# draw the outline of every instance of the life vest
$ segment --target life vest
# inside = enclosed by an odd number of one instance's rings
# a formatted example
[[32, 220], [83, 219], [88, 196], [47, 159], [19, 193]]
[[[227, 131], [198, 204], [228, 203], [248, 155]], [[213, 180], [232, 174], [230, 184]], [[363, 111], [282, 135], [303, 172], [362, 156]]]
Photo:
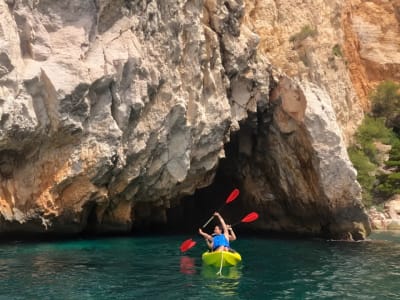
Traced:
[[229, 242], [226, 238], [224, 234], [221, 234], [213, 236], [213, 250], [215, 250], [220, 247], [222, 246], [229, 247]]

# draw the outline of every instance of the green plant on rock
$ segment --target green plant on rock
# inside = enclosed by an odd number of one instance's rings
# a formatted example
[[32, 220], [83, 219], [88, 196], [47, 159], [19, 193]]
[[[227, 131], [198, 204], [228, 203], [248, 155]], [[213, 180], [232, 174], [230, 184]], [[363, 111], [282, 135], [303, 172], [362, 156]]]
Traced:
[[400, 134], [400, 84], [396, 83], [392, 81], [385, 81], [380, 83], [377, 88], [370, 96], [372, 103], [372, 112], [375, 116], [380, 117], [384, 117], [386, 120], [386, 126], [394, 129], [394, 131]]
[[379, 167], [378, 152], [374, 142], [380, 142], [384, 144], [391, 145], [392, 149], [389, 153], [389, 159], [385, 164], [387, 169], [391, 165], [400, 165], [400, 139], [395, 135], [391, 129], [385, 126], [385, 118], [374, 118], [366, 115], [355, 136], [356, 145], [348, 149], [349, 156], [358, 173], [357, 179], [362, 187], [362, 192], [363, 202], [367, 207], [377, 203], [376, 198], [374, 201], [374, 195], [382, 197], [387, 197], [392, 195], [398, 191], [398, 183], [400, 183], [396, 174], [392, 172], [399, 169], [393, 170], [387, 174], [382, 174], [378, 171]]
[[377, 169], [376, 165], [371, 162], [362, 149], [358, 149], [355, 147], [351, 147], [348, 151], [350, 159], [357, 171], [357, 179], [360, 184], [362, 188], [362, 196], [364, 204], [369, 207], [373, 204], [373, 199], [372, 195], [373, 187], [375, 180], [374, 176], [370, 175]]
[[385, 197], [389, 197], [395, 194], [400, 194], [400, 139], [398, 138], [392, 145], [392, 147], [389, 153], [389, 159], [385, 162], [386, 168], [392, 172], [388, 174], [382, 174], [379, 178], [379, 183], [376, 189], [378, 193]]
[[308, 37], [315, 37], [317, 34], [318, 33], [316, 29], [312, 28], [310, 25], [306, 25], [302, 27], [301, 31], [291, 36], [289, 39], [290, 42], [300, 42], [304, 40]]
[[392, 147], [389, 153], [389, 159], [384, 163], [390, 168], [394, 168], [394, 171], [399, 172], [400, 172], [400, 138], [398, 138], [392, 143]]
[[383, 196], [387, 198], [390, 197], [395, 194], [400, 194], [400, 172], [395, 173], [382, 175], [379, 179], [381, 183], [377, 185], [376, 190], [379, 193]]
[[356, 136], [356, 140], [363, 152], [368, 157], [370, 161], [376, 164], [378, 163], [377, 150], [374, 142], [379, 141], [385, 144], [390, 144], [394, 136], [393, 132], [385, 126], [385, 118], [374, 118], [366, 116], [362, 124], [358, 129]]
[[343, 56], [340, 45], [339, 44], [335, 44], [333, 48], [332, 47], [332, 52], [334, 56], [341, 57]]
[[358, 129], [356, 136], [357, 142], [364, 144], [370, 143], [374, 141], [380, 141], [385, 144], [390, 144], [392, 139], [395, 137], [391, 129], [387, 128], [385, 125], [385, 118], [377, 118], [366, 116], [363, 121], [362, 125]]

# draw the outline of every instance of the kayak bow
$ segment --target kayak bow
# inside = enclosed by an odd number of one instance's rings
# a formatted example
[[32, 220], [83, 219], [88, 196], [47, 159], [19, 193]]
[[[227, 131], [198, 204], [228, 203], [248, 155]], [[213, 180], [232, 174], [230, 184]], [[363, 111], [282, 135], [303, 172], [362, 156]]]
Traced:
[[221, 259], [222, 261], [222, 265], [223, 267], [228, 266], [234, 266], [238, 264], [242, 260], [241, 255], [237, 252], [226, 251], [208, 252], [208, 251], [203, 253], [202, 258], [202, 259], [205, 264], [214, 266], [219, 267], [221, 266]]

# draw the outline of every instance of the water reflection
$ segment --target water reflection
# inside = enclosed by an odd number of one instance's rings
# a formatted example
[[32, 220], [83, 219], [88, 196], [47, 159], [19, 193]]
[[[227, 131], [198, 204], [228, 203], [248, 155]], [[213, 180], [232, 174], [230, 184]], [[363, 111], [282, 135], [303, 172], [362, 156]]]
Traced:
[[181, 256], [180, 261], [180, 272], [187, 275], [192, 275], [196, 273], [195, 264], [195, 259], [191, 257], [187, 256]]
[[217, 295], [224, 296], [233, 296], [238, 295], [238, 291], [240, 280], [242, 273], [241, 266], [223, 267], [221, 271], [221, 275], [217, 274], [220, 268], [204, 265], [203, 265], [201, 270], [201, 274], [203, 278], [207, 279], [206, 286], [211, 290]]
[[211, 266], [205, 265], [202, 266], [201, 275], [205, 278], [210, 279], [217, 278], [221, 278], [236, 279], [236, 280], [240, 279], [241, 275], [241, 271], [238, 266], [224, 267], [223, 267], [221, 271], [221, 275], [218, 275], [219, 268]]

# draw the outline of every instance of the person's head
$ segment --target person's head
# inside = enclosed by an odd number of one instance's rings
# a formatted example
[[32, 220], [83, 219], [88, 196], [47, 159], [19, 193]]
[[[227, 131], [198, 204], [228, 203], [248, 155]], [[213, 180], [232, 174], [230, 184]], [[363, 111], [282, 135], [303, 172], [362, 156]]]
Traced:
[[220, 226], [218, 225], [216, 225], [214, 229], [214, 234], [221, 234], [222, 232], [222, 230]]

